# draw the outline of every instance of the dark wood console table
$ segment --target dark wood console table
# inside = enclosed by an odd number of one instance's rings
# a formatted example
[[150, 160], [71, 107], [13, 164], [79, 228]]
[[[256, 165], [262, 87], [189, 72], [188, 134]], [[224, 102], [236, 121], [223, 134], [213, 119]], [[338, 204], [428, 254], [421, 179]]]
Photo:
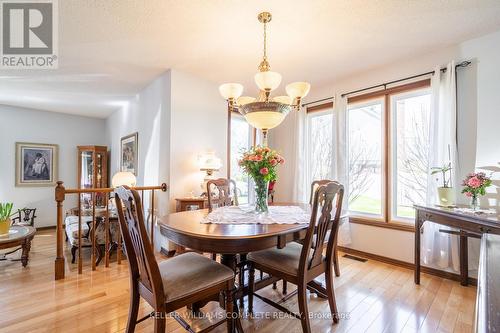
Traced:
[[416, 285], [420, 283], [421, 258], [420, 253], [421, 247], [420, 240], [422, 227], [425, 221], [433, 222], [439, 224], [455, 228], [459, 230], [460, 258], [460, 269], [461, 285], [468, 285], [468, 276], [467, 233], [482, 235], [486, 233], [496, 234], [500, 234], [500, 212], [496, 210], [494, 214], [476, 214], [459, 212], [452, 208], [447, 208], [435, 206], [425, 206], [415, 205], [416, 214], [415, 221], [415, 275], [414, 277]]

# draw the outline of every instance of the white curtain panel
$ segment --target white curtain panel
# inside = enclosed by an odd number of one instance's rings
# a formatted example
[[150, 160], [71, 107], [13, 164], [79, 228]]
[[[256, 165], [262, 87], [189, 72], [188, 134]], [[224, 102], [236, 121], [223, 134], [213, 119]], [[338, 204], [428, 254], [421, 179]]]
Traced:
[[295, 180], [293, 188], [293, 198], [295, 202], [304, 203], [308, 203], [308, 196], [309, 186], [307, 184], [307, 139], [306, 112], [306, 108], [301, 107], [299, 111], [294, 113], [294, 117], [295, 136], [293, 136], [294, 151], [295, 151], [291, 164], [294, 168], [294, 178]]
[[[450, 161], [452, 165], [452, 186], [458, 186], [455, 171], [457, 167], [456, 110], [456, 88], [455, 65], [453, 61], [448, 64], [444, 73], [437, 66], [431, 80], [431, 89], [432, 93], [429, 143], [431, 148], [429, 152], [429, 167], [442, 166]], [[459, 270], [459, 248], [457, 236], [439, 232], [444, 229], [449, 230], [450, 228], [429, 222], [424, 223], [421, 250], [423, 264], [444, 269]], [[429, 169], [427, 185], [427, 195], [426, 200], [428, 205], [433, 205], [437, 203], [437, 190], [438, 184]]]
[[[343, 213], [347, 215], [348, 207], [349, 188], [348, 175], [348, 164], [347, 141], [347, 97], [342, 97], [341, 94], [336, 94], [334, 102], [333, 125], [332, 124], [333, 136], [333, 155], [332, 172], [333, 178], [344, 185]], [[339, 229], [338, 240], [339, 245], [347, 245], [351, 243], [351, 233], [349, 220], [347, 217], [342, 219]]]

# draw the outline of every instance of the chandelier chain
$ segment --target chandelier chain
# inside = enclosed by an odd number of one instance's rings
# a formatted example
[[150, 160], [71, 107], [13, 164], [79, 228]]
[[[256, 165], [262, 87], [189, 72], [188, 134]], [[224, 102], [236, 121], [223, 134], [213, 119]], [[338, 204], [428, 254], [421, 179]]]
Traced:
[[264, 52], [263, 59], [266, 60], [267, 60], [267, 23], [264, 23], [264, 35], [263, 33], [264, 41], [264, 46], [263, 50]]

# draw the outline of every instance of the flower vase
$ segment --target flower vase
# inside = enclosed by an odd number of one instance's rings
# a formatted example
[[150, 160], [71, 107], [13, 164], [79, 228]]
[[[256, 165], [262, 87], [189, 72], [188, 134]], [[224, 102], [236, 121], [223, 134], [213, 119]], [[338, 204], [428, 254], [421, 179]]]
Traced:
[[262, 179], [254, 179], [255, 185], [255, 212], [258, 214], [263, 214], [268, 213], [268, 192], [269, 182]]
[[471, 205], [470, 205], [472, 210], [474, 211], [478, 210], [479, 206], [479, 202], [478, 197], [477, 195], [472, 195], [471, 200]]
[[11, 220], [8, 218], [4, 220], [0, 220], [0, 236], [8, 235], [9, 233], [10, 228], [11, 224]]

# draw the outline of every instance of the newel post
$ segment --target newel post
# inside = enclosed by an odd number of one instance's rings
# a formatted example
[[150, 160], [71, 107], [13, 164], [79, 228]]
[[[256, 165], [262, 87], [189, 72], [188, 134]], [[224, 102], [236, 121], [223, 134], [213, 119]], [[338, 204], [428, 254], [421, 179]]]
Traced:
[[57, 222], [56, 229], [57, 255], [55, 261], [55, 280], [64, 279], [65, 275], [65, 261], [63, 247], [63, 203], [65, 199], [65, 188], [62, 181], [58, 181], [55, 190], [55, 198], [57, 205]]

